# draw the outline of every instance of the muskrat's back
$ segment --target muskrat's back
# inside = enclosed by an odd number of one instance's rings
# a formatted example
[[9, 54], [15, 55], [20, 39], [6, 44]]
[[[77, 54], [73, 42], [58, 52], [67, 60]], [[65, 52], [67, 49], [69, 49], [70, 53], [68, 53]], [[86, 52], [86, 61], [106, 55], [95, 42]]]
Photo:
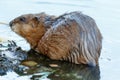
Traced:
[[79, 64], [83, 63], [84, 64], [94, 65], [98, 64], [98, 59], [100, 55], [102, 44], [102, 37], [100, 32], [94, 20], [90, 17], [79, 12], [73, 12], [71, 13], [65, 14], [57, 18], [52, 25], [52, 28], [47, 31], [40, 41], [38, 47], [37, 47], [39, 52], [40, 51], [44, 54], [48, 56], [52, 59], [59, 60], [65, 60], [74, 63]]
[[[100, 32], [94, 20], [90, 17], [81, 13], [76, 11], [77, 12], [73, 12], [62, 15], [58, 17], [51, 18], [51, 16], [47, 16], [51, 19], [48, 21], [49, 20], [43, 20], [41, 24], [41, 20], [39, 19], [37, 27], [40, 27], [39, 31], [37, 28], [38, 33], [41, 34], [41, 29], [44, 29], [43, 33], [42, 31], [42, 36], [37, 36], [37, 38], [33, 36], [28, 36], [33, 39], [31, 41], [28, 38], [24, 37], [31, 45], [32, 46], [35, 44], [31, 43], [33, 40], [36, 45], [34, 46], [36, 47], [31, 47], [35, 50], [47, 56], [52, 59], [57, 60], [63, 60], [71, 62], [77, 64], [86, 64], [94, 66], [98, 64], [98, 61], [100, 54], [102, 46], [102, 37]], [[46, 31], [46, 23], [49, 28], [48, 27]], [[35, 21], [31, 22], [33, 23], [37, 22]], [[22, 35], [18, 33], [20, 32], [16, 33], [22, 36]], [[46, 18], [46, 16], [42, 18]], [[41, 16], [36, 16], [39, 17]], [[37, 35], [39, 34], [34, 34]], [[48, 24], [49, 23], [51, 24]]]

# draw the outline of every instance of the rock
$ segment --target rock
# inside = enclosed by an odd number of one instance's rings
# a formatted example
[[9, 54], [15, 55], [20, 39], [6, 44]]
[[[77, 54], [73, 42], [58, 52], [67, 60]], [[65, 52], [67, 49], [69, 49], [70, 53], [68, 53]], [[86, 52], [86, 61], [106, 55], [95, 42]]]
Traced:
[[50, 67], [60, 67], [56, 64], [49, 64]]
[[26, 60], [24, 61], [22, 61], [21, 64], [26, 66], [31, 67], [36, 66], [38, 63], [34, 61]]

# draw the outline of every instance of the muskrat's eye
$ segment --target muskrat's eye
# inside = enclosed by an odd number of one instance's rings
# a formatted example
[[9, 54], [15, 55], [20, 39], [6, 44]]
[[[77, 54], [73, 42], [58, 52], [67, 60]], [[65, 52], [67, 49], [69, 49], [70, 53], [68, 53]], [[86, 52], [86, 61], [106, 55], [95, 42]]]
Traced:
[[19, 20], [23, 22], [27, 21], [26, 20], [25, 17], [21, 17]]

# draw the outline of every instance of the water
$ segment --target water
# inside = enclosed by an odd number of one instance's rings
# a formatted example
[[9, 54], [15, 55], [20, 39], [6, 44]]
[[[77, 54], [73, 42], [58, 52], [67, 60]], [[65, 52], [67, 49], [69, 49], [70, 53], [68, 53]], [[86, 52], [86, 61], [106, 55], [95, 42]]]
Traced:
[[[120, 56], [119, 52], [120, 46], [120, 34], [119, 36], [120, 29], [119, 24], [120, 26], [120, 15], [119, 17], [120, 11], [120, 0], [59, 0], [61, 1], [55, 0], [0, 0], [0, 22], [5, 22], [7, 23], [14, 18], [22, 14], [30, 13], [34, 13], [45, 12], [49, 14], [57, 15], [57, 16], [67, 12], [76, 11], [82, 11], [83, 13], [88, 15], [94, 18], [103, 36], [103, 47], [99, 63], [100, 69], [100, 80], [119, 80], [120, 68], [120, 63], [119, 65], [120, 60], [119, 56]], [[12, 39], [17, 41], [20, 41], [18, 40], [24, 41], [24, 40], [12, 32], [8, 26], [0, 25], [0, 37], [8, 39]], [[24, 46], [26, 47], [23, 46], [23, 49], [28, 49], [29, 45]], [[22, 45], [20, 42], [18, 44], [18, 45]], [[18, 38], [15, 38], [16, 37]], [[26, 42], [25, 43], [26, 45]]]

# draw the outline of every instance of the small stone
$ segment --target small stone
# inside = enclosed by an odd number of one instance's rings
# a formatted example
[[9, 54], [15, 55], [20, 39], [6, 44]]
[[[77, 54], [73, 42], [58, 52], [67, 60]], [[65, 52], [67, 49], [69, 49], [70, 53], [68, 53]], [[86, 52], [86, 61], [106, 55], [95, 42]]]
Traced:
[[49, 64], [50, 67], [60, 67], [56, 64]]
[[30, 67], [36, 66], [38, 63], [34, 61], [24, 61], [20, 64]]

